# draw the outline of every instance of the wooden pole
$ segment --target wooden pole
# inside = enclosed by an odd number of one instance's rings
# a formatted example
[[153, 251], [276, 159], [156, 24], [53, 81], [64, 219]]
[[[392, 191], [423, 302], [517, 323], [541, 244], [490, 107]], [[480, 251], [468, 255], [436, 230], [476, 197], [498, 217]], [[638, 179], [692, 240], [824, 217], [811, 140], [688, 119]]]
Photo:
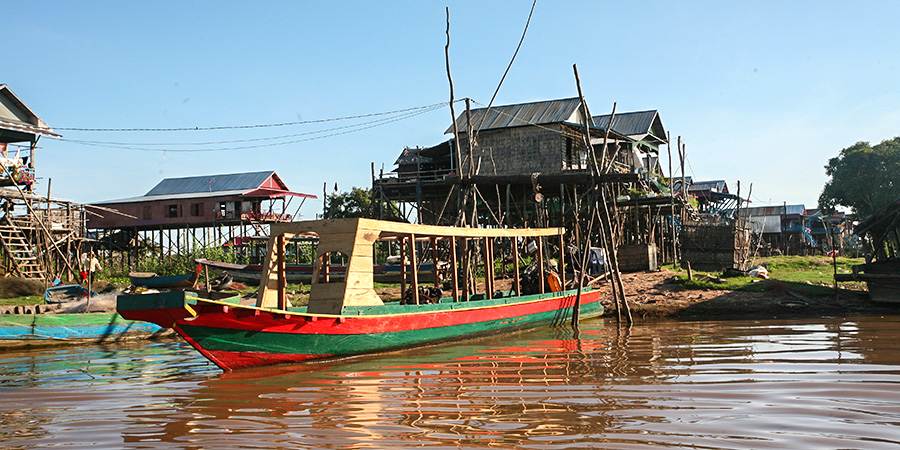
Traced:
[[419, 305], [418, 286], [418, 272], [416, 250], [415, 234], [409, 234], [410, 246], [410, 254], [412, 277], [412, 289], [413, 295], [415, 299], [415, 304]]
[[559, 272], [562, 290], [566, 290], [565, 269], [565, 248], [564, 235], [562, 232], [559, 236], [559, 255], [560, 261], [559, 268]]
[[490, 238], [484, 237], [482, 240], [484, 246], [482, 250], [485, 268], [485, 293], [487, 299], [493, 299], [492, 272], [492, 263], [490, 251]]
[[461, 152], [459, 141], [459, 133], [454, 104], [454, 91], [453, 82], [450, 70], [449, 53], [450, 33], [449, 7], [445, 7], [446, 15], [446, 32], [445, 59], [446, 69], [449, 83], [450, 99], [449, 103], [452, 119], [452, 123], [454, 135], [454, 147], [456, 159], [456, 164], [458, 179], [462, 179]]
[[405, 237], [399, 237], [400, 242], [400, 261], [401, 293], [401, 298], [405, 295], [406, 289], [406, 248]]
[[452, 281], [453, 297], [455, 302], [461, 301], [459, 289], [458, 270], [458, 263], [457, 259], [458, 257], [457, 246], [458, 242], [456, 237], [451, 237], [451, 261]]
[[543, 238], [539, 235], [537, 238], [538, 249], [538, 253], [537, 258], [539, 263], [540, 285], [540, 293], [543, 294], [545, 293], [545, 284], [546, 276], [544, 266]]
[[434, 284], [435, 288], [440, 286], [440, 279], [438, 271], [438, 255], [437, 240], [436, 236], [431, 238], [432, 252], [432, 269]]
[[285, 263], [285, 240], [283, 234], [276, 237], [277, 267], [277, 278], [278, 282], [277, 301], [277, 306], [279, 310], [287, 310], [287, 301], [285, 289], [286, 284]]
[[677, 270], [677, 252], [676, 229], [675, 204], [674, 199], [674, 174], [672, 170], [671, 136], [669, 132], [667, 135], [667, 145], [669, 176], [669, 187], [671, 214], [671, 229], [672, 251], [673, 270]]
[[513, 255], [514, 263], [514, 279], [516, 295], [519, 296], [522, 296], [521, 287], [520, 269], [519, 262], [519, 253], [518, 238], [512, 238]]

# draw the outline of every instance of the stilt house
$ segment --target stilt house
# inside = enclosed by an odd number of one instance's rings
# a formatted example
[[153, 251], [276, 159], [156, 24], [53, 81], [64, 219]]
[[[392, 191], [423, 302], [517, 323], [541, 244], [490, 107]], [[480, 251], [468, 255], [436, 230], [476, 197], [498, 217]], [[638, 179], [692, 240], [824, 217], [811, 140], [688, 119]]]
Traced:
[[82, 206], [69, 201], [57, 200], [50, 197], [50, 184], [48, 179], [46, 194], [36, 196], [35, 156], [39, 139], [43, 136], [61, 137], [38, 116], [4, 84], [0, 84], [0, 244], [2, 248], [2, 262], [5, 275], [14, 275], [30, 279], [49, 281], [55, 277], [74, 278], [77, 264], [71, 256], [78, 253], [84, 231], [84, 212]]
[[291, 191], [274, 171], [197, 176], [164, 179], [143, 196], [94, 203], [93, 205], [118, 211], [118, 214], [108, 213], [90, 217], [87, 227], [111, 250], [136, 250], [150, 246], [162, 253], [178, 253], [199, 246], [223, 245], [228, 246], [245, 246], [255, 237], [266, 237], [269, 223], [291, 221], [296, 214], [291, 214], [291, 200], [296, 197], [301, 200], [296, 206], [297, 213], [305, 200], [317, 196]]

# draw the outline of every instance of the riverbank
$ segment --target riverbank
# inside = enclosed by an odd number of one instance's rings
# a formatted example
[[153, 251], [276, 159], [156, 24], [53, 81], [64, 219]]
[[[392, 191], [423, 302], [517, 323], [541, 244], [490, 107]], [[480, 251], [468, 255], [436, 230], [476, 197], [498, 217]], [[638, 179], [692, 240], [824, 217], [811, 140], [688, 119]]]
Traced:
[[[633, 318], [637, 321], [670, 318], [681, 320], [746, 320], [853, 316], [858, 315], [883, 315], [900, 314], [900, 305], [871, 302], [866, 291], [840, 288], [836, 296], [834, 289], [825, 289], [820, 286], [805, 286], [800, 283], [782, 281], [775, 279], [756, 281], [760, 285], [753, 287], [763, 292], [752, 292], [745, 289], [730, 290], [702, 289], [688, 288], [675, 280], [677, 272], [666, 269], [656, 271], [622, 274], [626, 295]], [[616, 318], [615, 306], [610, 299], [605, 304], [607, 317]], [[609, 290], [609, 283], [599, 288]]]

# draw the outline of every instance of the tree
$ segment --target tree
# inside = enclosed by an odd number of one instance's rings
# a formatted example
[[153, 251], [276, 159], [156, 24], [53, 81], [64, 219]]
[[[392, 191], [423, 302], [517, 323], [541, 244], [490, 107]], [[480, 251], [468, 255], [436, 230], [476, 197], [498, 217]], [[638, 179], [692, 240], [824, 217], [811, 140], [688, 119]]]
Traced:
[[324, 214], [324, 218], [328, 219], [345, 218], [367, 218], [371, 217], [371, 198], [369, 190], [356, 187], [354, 187], [348, 192], [336, 193], [327, 195], [327, 201]]
[[871, 147], [868, 142], [859, 142], [841, 151], [839, 156], [830, 159], [825, 167], [827, 176], [832, 177], [825, 185], [819, 197], [819, 208], [831, 212], [838, 206], [849, 207], [857, 217], [864, 218], [886, 206], [900, 197], [900, 137], [896, 137]]
[[344, 192], [340, 193], [336, 192], [327, 196], [326, 206], [324, 214], [324, 219], [351, 218], [380, 218], [379, 216], [383, 214], [383, 220], [403, 221], [394, 202], [386, 202], [381, 210], [379, 210], [378, 204], [372, 201], [371, 189], [354, 187], [348, 192]]

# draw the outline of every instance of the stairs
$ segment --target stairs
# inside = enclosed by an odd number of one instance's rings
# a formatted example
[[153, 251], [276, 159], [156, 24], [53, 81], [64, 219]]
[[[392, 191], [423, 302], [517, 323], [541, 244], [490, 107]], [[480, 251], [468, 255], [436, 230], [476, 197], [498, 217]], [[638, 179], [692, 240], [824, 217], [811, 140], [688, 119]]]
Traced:
[[47, 275], [42, 268], [34, 251], [33, 247], [28, 241], [21, 228], [11, 224], [7, 221], [0, 222], [0, 243], [6, 251], [10, 258], [14, 271], [23, 278], [43, 281], [47, 279]]

